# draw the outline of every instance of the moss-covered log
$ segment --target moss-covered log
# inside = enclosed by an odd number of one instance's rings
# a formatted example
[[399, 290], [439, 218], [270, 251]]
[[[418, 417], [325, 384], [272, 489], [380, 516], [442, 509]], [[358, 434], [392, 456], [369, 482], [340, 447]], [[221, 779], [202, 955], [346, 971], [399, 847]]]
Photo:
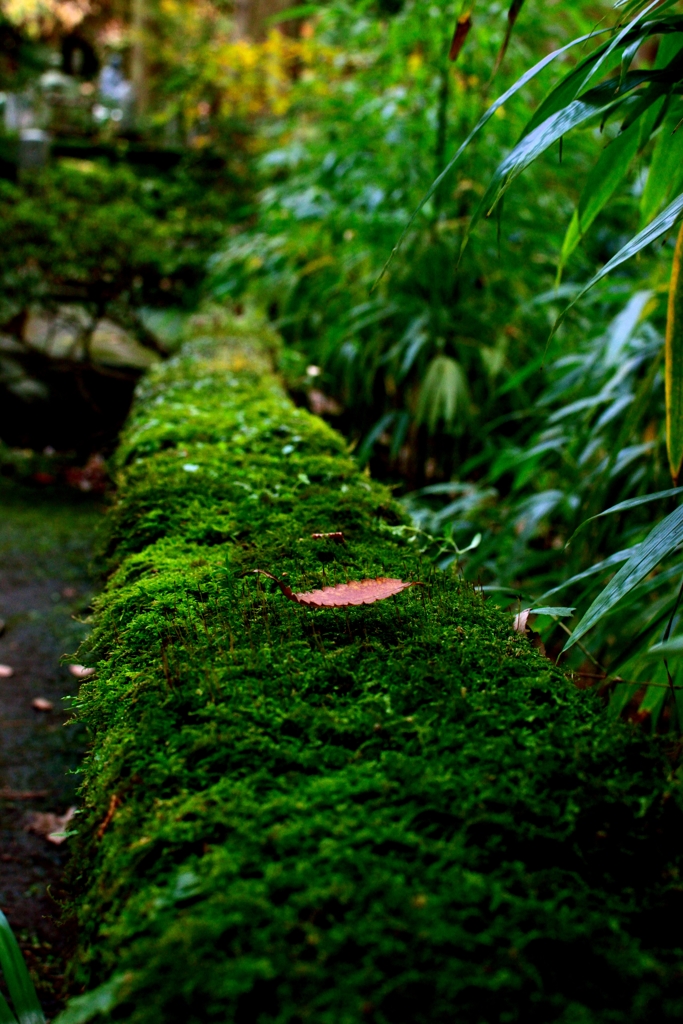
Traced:
[[[97, 608], [89, 655], [98, 672], [81, 690], [78, 709], [95, 740], [87, 761], [72, 880], [81, 936], [76, 973], [105, 1015], [135, 1024], [295, 1024], [395, 1024], [674, 1021], [683, 1015], [680, 922], [683, 892], [678, 874], [683, 828], [679, 782], [660, 744], [629, 724], [610, 722], [596, 696], [576, 689], [512, 629], [511, 620], [450, 572], [434, 572], [420, 557], [391, 494], [359, 472], [336, 432], [289, 401], [271, 369], [274, 340], [246, 318], [221, 324], [205, 317], [179, 356], [148, 373], [120, 448], [118, 497], [110, 519], [111, 580]], [[272, 570], [298, 590], [382, 574], [426, 583], [370, 607], [316, 611], [296, 606], [260, 577], [241, 575], [254, 568]], [[342, 530], [345, 545], [310, 535]], [[71, 1018], [86, 1020], [86, 1004], [75, 1002]]]

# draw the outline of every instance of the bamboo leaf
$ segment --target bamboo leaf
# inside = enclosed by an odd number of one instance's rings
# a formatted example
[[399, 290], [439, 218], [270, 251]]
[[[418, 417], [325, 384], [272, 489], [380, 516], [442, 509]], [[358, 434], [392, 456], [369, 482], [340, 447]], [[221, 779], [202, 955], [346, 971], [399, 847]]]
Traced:
[[0, 963], [19, 1024], [45, 1024], [45, 1018], [36, 994], [35, 988], [26, 966], [21, 952], [4, 913], [0, 910]]
[[585, 525], [595, 520], [611, 514], [632, 509], [648, 503], [666, 498], [675, 496], [683, 492], [683, 487], [675, 487], [666, 490], [629, 499], [622, 501], [599, 513], [584, 520], [576, 529], [567, 543], [567, 547]]
[[431, 435], [436, 431], [438, 423], [442, 421], [447, 429], [456, 425], [456, 417], [460, 417], [461, 422], [469, 412], [469, 391], [466, 377], [460, 363], [448, 356], [438, 354], [431, 362], [427, 368], [424, 379], [421, 384], [416, 417], [417, 423], [426, 423]]
[[683, 266], [683, 225], [679, 231], [673, 259], [668, 304], [665, 349], [665, 381], [667, 450], [673, 483], [677, 485], [683, 459]]
[[622, 567], [588, 609], [565, 645], [563, 652], [568, 650], [640, 582], [669, 554], [683, 542], [683, 506], [679, 506], [676, 510], [659, 523], [638, 547], [636, 552]]
[[433, 195], [458, 162], [469, 145], [499, 108], [510, 98], [541, 72], [547, 66], [572, 48], [596, 36], [607, 29], [582, 35], [547, 55], [525, 73], [485, 111], [444, 169], [435, 180], [419, 202], [392, 251], [373, 287], [377, 285], [385, 273], [420, 211]]
[[[623, 94], [616, 95], [613, 83], [607, 83], [587, 93], [579, 100], [575, 100], [547, 118], [531, 132], [523, 137], [508, 156], [500, 163], [474, 213], [463, 241], [463, 249], [475, 225], [483, 215], [488, 216], [518, 175], [553, 144], [574, 128], [599, 115], [604, 115], [623, 103]], [[626, 88], [632, 88], [641, 81], [640, 75], [630, 75]]]
[[615, 139], [604, 149], [598, 161], [590, 173], [587, 180], [577, 208], [574, 213], [563, 242], [558, 269], [557, 283], [559, 283], [564, 266], [569, 257], [625, 176], [632, 160], [638, 151], [640, 135], [639, 126], [634, 124]]
[[532, 607], [528, 610], [530, 614], [539, 615], [545, 615], [557, 617], [567, 617], [573, 614], [576, 608], [565, 606], [543, 606], [541, 607]]
[[679, 636], [651, 646], [643, 656], [646, 660], [654, 660], [664, 656], [679, 655], [683, 654], [683, 636]]
[[589, 578], [615, 565], [624, 563], [635, 553], [636, 545], [633, 547], [616, 552], [607, 558], [566, 580], [542, 594], [538, 601], [544, 600], [556, 594], [574, 584]]
[[587, 85], [590, 80], [605, 63], [612, 53], [616, 51], [622, 42], [625, 42], [627, 38], [651, 10], [657, 8], [660, 15], [665, 8], [672, 5], [672, 0], [662, 5], [661, 0], [651, 0], [650, 4], [634, 17], [631, 22], [618, 32], [599, 59], [589, 68], [577, 90], [575, 95], [579, 95]]
[[652, 159], [641, 201], [641, 223], [644, 225], [648, 223], [666, 199], [680, 189], [683, 182], [683, 130], [674, 131], [683, 114], [683, 109], [680, 104], [665, 118], [653, 152]]
[[650, 224], [636, 235], [610, 260], [601, 268], [579, 292], [558, 318], [553, 327], [550, 338], [552, 338], [570, 310], [594, 285], [616, 268], [671, 229], [675, 224], [683, 212], [683, 193], [676, 197], [668, 207]]
[[0, 1024], [18, 1024], [7, 1002], [0, 991]]

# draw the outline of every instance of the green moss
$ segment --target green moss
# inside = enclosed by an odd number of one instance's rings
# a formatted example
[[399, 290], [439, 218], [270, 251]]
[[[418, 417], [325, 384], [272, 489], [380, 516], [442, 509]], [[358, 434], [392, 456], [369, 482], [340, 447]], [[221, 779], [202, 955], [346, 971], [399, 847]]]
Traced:
[[[119, 450], [119, 497], [110, 519], [111, 580], [99, 603], [88, 655], [99, 671], [80, 693], [79, 713], [95, 739], [84, 769], [83, 807], [72, 870], [80, 934], [76, 975], [88, 988], [106, 982], [99, 996], [106, 1016], [139, 1024], [179, 1022], [436, 1024], [441, 1022], [674, 1021], [683, 1011], [679, 941], [666, 926], [682, 899], [678, 876], [682, 827], [680, 787], [660, 747], [631, 726], [609, 723], [596, 696], [578, 690], [512, 630], [510, 620], [454, 575], [422, 565], [389, 492], [358, 473], [338, 434], [288, 401], [269, 367], [277, 343], [248, 318], [223, 323], [207, 318], [177, 358], [149, 372]], [[267, 568], [301, 589], [383, 574], [426, 583], [372, 607], [313, 611], [293, 604], [260, 578], [242, 573]], [[344, 530], [346, 545], [312, 540], [310, 533]]]

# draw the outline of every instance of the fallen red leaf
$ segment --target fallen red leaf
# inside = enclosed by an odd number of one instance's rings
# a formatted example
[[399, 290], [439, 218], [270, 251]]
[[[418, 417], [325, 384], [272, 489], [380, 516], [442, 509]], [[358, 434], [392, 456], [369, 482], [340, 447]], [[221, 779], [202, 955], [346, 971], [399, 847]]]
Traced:
[[380, 577], [331, 586], [308, 592], [293, 592], [291, 588], [267, 571], [256, 569], [251, 572], [264, 575], [273, 580], [287, 598], [305, 606], [318, 608], [327, 607], [343, 607], [368, 605], [395, 595], [406, 589], [416, 586], [424, 586], [421, 582], [408, 582], [393, 578]]
[[86, 667], [81, 665], [69, 665], [68, 667], [71, 674], [78, 679], [86, 679], [93, 675], [96, 669], [90, 667]]
[[42, 712], [48, 712], [52, 711], [54, 706], [53, 703], [44, 698], [38, 697], [32, 700], [32, 707], [36, 710]]

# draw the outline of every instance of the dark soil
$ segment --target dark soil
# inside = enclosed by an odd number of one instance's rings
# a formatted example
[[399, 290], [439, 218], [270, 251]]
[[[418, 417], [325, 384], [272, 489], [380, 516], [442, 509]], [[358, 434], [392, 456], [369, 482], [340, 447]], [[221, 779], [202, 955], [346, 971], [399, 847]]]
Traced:
[[[89, 566], [97, 527], [102, 517], [102, 504], [79, 496], [27, 489], [0, 479], [0, 619], [5, 620], [0, 642], [0, 663], [15, 670], [11, 678], [0, 678], [0, 907], [6, 914], [29, 964], [48, 1020], [60, 1009], [65, 964], [73, 939], [68, 923], [60, 922], [61, 877], [69, 851], [69, 839], [59, 846], [25, 830], [34, 812], [63, 813], [74, 804], [78, 777], [75, 772], [87, 738], [78, 726], [64, 726], [69, 716], [65, 696], [75, 693], [79, 684], [59, 658], [76, 650], [88, 627], [77, 619], [86, 618], [94, 586]], [[37, 696], [52, 702], [53, 711], [35, 711], [31, 703]]]

